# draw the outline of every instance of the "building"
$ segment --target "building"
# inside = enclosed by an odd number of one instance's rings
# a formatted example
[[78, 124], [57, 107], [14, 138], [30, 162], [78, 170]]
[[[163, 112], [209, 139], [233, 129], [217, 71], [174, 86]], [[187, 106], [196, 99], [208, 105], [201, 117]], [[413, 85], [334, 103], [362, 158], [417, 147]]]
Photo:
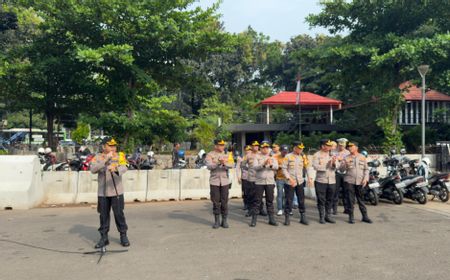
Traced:
[[[399, 86], [404, 91], [402, 92], [405, 102], [399, 114], [398, 123], [403, 126], [411, 126], [420, 125], [422, 122], [422, 92], [421, 88], [414, 85], [409, 82], [406, 82]], [[450, 96], [446, 94], [433, 90], [427, 90], [425, 100], [425, 113], [426, 123], [432, 124], [433, 123], [443, 123], [450, 124]]]
[[[275, 135], [280, 132], [292, 133], [298, 131], [300, 122], [302, 133], [308, 135], [311, 131], [329, 132], [337, 130], [333, 118], [334, 111], [342, 108], [342, 101], [322, 96], [309, 92], [300, 92], [300, 106], [298, 105], [298, 92], [291, 92], [283, 91], [276, 94], [263, 100], [256, 105], [261, 109], [253, 122], [238, 124], [233, 124], [228, 127], [233, 135], [233, 141], [241, 148], [255, 140], [259, 141], [262, 139], [273, 140]], [[301, 117], [299, 122], [299, 115]]]

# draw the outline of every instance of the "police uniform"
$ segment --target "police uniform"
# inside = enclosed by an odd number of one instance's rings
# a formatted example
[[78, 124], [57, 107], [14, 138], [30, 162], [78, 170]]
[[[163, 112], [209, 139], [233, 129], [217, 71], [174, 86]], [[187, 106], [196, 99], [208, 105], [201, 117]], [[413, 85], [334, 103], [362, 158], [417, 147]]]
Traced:
[[[316, 172], [316, 177], [314, 182], [317, 199], [317, 205], [319, 213], [320, 219], [320, 223], [324, 223], [327, 222], [331, 223], [335, 223], [334, 219], [331, 218], [331, 208], [333, 200], [335, 190], [336, 178], [335, 174], [336, 166], [333, 160], [333, 156], [328, 152], [321, 150], [314, 154], [313, 159], [312, 165]], [[332, 143], [329, 139], [321, 139], [321, 146], [326, 146], [331, 147]]]
[[[348, 206], [349, 204], [347, 197], [346, 191], [344, 187], [344, 180], [345, 172], [347, 171], [343, 171], [337, 168], [336, 173], [336, 188], [333, 200], [333, 206], [332, 204], [333, 214], [335, 215], [337, 214], [337, 210], [339, 202], [340, 196], [341, 195], [343, 203], [344, 209], [344, 213], [347, 213], [349, 208]], [[343, 138], [337, 140], [340, 146], [344, 145], [344, 149], [340, 151], [337, 151], [336, 156], [342, 159], [351, 153], [345, 148], [345, 146], [347, 141]], [[339, 165], [339, 161], [337, 164]]]
[[[372, 221], [368, 218], [367, 209], [365, 206], [362, 195], [362, 188], [364, 187], [363, 183], [367, 183], [369, 179], [369, 170], [367, 161], [366, 157], [361, 154], [357, 152], [356, 154], [350, 154], [345, 157], [340, 166], [339, 169], [346, 172], [344, 178], [344, 187], [346, 190], [347, 197], [349, 204], [349, 223], [354, 223], [354, 212], [355, 196], [357, 201], [357, 202], [363, 218], [363, 222], [372, 223]], [[357, 146], [357, 143], [353, 142], [349, 142], [348, 145], [349, 147], [353, 146]]]
[[[308, 165], [308, 161], [306, 156], [301, 153], [299, 154], [293, 152], [285, 156], [282, 165], [282, 169], [285, 179], [286, 177], [284, 189], [285, 195], [285, 225], [290, 225], [289, 216], [292, 211], [294, 195], [295, 192], [298, 202], [300, 215], [301, 217], [300, 222], [303, 224], [308, 225], [305, 213], [306, 210], [305, 205], [305, 195], [304, 190], [305, 184], [304, 171]], [[293, 144], [294, 148], [303, 149], [304, 145], [298, 141]], [[290, 183], [291, 179], [295, 181], [295, 185], [293, 187]]]
[[[247, 167], [248, 169], [248, 203], [251, 205], [253, 205], [256, 198], [256, 190], [255, 186], [256, 178], [256, 171], [254, 168], [254, 163], [256, 159], [256, 157], [260, 154], [259, 150], [258, 152], [253, 152], [252, 150], [252, 152], [248, 154], [243, 162]], [[266, 215], [264, 208], [264, 204], [261, 200], [261, 204], [257, 214], [260, 214], [264, 216]], [[260, 145], [258, 141], [253, 141], [251, 145], [252, 146], [257, 146], [259, 147]], [[249, 214], [251, 215], [253, 215], [252, 214], [251, 210]]]
[[[274, 211], [273, 202], [274, 198], [275, 178], [275, 173], [278, 168], [278, 163], [276, 159], [269, 154], [266, 155], [261, 153], [256, 156], [251, 169], [255, 171], [255, 196], [252, 207], [252, 221], [250, 225], [252, 227], [256, 226], [257, 214], [259, 212], [262, 201], [263, 196], [265, 193], [267, 211], [269, 218], [269, 224], [272, 225], [277, 226], [277, 223], [274, 218]], [[270, 143], [263, 141], [260, 148], [266, 148], [270, 147]]]
[[[210, 170], [210, 195], [213, 206], [213, 213], [215, 218], [215, 222], [212, 228], [218, 228], [220, 225], [225, 228], [229, 227], [227, 221], [228, 209], [228, 195], [231, 184], [228, 170], [233, 168], [234, 162], [233, 157], [230, 158], [226, 153], [215, 150], [208, 153], [205, 160], [208, 170]], [[225, 145], [224, 140], [215, 140], [214, 145]], [[222, 223], [220, 223], [220, 214], [222, 214]], [[220, 163], [220, 160], [224, 160], [224, 163]]]
[[[129, 242], [127, 236], [128, 227], [126, 223], [124, 212], [124, 193], [122, 181], [122, 176], [127, 170], [127, 162], [124, 153], [113, 153], [112, 157], [108, 159], [106, 153], [99, 153], [92, 159], [90, 169], [93, 174], [98, 174], [98, 201], [97, 210], [100, 215], [100, 228], [98, 229], [101, 235], [101, 240], [97, 243], [96, 248], [100, 248], [109, 244], [108, 234], [110, 227], [110, 212], [112, 207], [117, 229], [120, 233], [120, 238], [122, 246], [129, 246]], [[107, 136], [102, 142], [102, 145], [117, 146], [117, 142], [113, 139]], [[107, 168], [111, 166], [116, 167], [116, 171], [111, 173]]]

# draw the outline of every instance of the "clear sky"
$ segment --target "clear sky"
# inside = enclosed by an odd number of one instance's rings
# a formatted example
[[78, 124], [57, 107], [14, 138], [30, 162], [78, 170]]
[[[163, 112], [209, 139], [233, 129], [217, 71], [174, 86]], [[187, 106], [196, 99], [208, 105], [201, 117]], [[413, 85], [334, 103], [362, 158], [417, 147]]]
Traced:
[[[262, 32], [266, 35], [270, 36], [271, 40], [278, 40], [286, 43], [292, 37], [299, 34], [308, 34], [313, 36], [316, 34], [329, 34], [326, 29], [318, 28], [310, 29], [310, 25], [305, 22], [305, 17], [311, 14], [317, 14], [322, 10], [318, 0], [223, 0], [218, 12], [222, 15], [222, 20], [227, 31], [234, 33], [243, 32], [249, 25], [258, 32]], [[209, 7], [218, 0], [198, 0], [198, 5], [202, 7]]]

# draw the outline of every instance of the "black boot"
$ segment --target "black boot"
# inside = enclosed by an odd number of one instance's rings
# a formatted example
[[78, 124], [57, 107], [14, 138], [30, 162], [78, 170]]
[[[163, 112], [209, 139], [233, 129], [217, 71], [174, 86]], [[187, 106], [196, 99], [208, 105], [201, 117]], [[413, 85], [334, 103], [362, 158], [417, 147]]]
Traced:
[[328, 213], [326, 213], [325, 216], [325, 220], [327, 223], [331, 223], [333, 224], [337, 222], [331, 217], [332, 216]]
[[95, 246], [96, 249], [98, 249], [106, 246], [109, 245], [108, 235], [106, 234], [101, 234], [101, 237], [99, 241]]
[[336, 215], [338, 214], [337, 209], [337, 204], [333, 206], [333, 213], [331, 214]]
[[217, 214], [214, 215], [215, 221], [215, 222], [213, 226], [212, 225], [213, 229], [218, 229], [220, 226], [220, 216]]
[[285, 220], [284, 224], [285, 226], [289, 226], [290, 224], [290, 215], [289, 214], [285, 214]]
[[261, 209], [260, 210], [260, 215], [263, 216], [267, 216], [268, 215], [265, 209], [263, 208]]
[[306, 217], [305, 213], [300, 213], [301, 217], [300, 216], [300, 220], [299, 222], [304, 225], [309, 225], [309, 223]]
[[278, 224], [275, 219], [273, 214], [269, 215], [269, 224], [274, 226], [278, 226]]
[[373, 223], [371, 219], [368, 217], [367, 213], [364, 213], [363, 215], [362, 222], [363, 222], [371, 224]]
[[123, 247], [127, 247], [130, 246], [130, 243], [126, 233], [121, 233], [120, 236], [120, 243]]
[[254, 214], [253, 213], [251, 222], [250, 227], [255, 227], [257, 222], [257, 216], [258, 215]]
[[345, 207], [343, 214], [350, 214], [350, 211], [346, 208]]
[[347, 221], [351, 224], [352, 224], [356, 223], [354, 221], [354, 215], [355, 214], [351, 213], [349, 215], [349, 220]]
[[324, 209], [320, 208], [318, 209], [319, 211], [319, 219], [320, 217], [319, 222], [321, 224], [325, 224], [324, 215]]
[[222, 222], [221, 226], [224, 228], [229, 228], [229, 226], [227, 222], [227, 215], [222, 215]]

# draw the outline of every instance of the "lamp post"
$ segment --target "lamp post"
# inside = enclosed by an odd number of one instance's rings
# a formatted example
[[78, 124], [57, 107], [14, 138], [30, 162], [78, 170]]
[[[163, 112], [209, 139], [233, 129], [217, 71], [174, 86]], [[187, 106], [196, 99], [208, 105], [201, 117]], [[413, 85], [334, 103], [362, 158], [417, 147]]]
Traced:
[[299, 139], [300, 141], [302, 136], [301, 123], [301, 107], [300, 102], [301, 82], [301, 77], [299, 73], [297, 76], [297, 85], [296, 90], [297, 94], [296, 103], [298, 106], [298, 125], [299, 123], [298, 134]]
[[426, 95], [425, 97], [426, 92], [425, 87], [425, 76], [429, 69], [429, 65], [421, 65], [417, 67], [417, 68], [422, 79], [422, 106], [421, 110], [422, 118], [422, 158], [426, 157], [425, 156], [425, 124], [426, 120], [425, 115], [425, 101]]

